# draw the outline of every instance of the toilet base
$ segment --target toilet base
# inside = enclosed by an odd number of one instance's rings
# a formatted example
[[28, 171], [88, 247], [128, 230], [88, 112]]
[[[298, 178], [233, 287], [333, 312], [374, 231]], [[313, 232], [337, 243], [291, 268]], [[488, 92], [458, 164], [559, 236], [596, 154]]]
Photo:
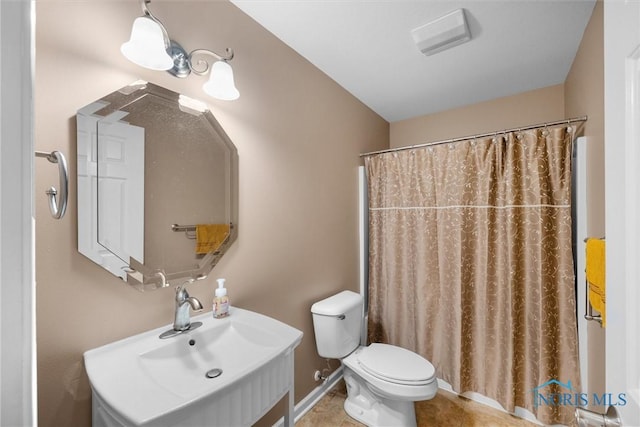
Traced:
[[345, 366], [344, 377], [347, 387], [347, 398], [344, 404], [344, 408], [348, 415], [358, 421], [370, 427], [382, 427], [386, 426], [403, 427], [417, 427], [414, 402], [410, 401], [391, 400], [381, 396], [370, 389], [365, 382], [352, 371]]

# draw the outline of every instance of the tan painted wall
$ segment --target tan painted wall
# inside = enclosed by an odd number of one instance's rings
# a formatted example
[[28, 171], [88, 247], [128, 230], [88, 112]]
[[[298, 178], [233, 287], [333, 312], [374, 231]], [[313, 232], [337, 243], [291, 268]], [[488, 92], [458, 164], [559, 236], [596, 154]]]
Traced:
[[[312, 303], [342, 289], [358, 289], [357, 192], [358, 153], [388, 148], [389, 124], [232, 5], [224, 1], [154, 2], [151, 10], [162, 19], [172, 37], [190, 49], [205, 47], [220, 51], [229, 45], [237, 51], [233, 65], [241, 98], [232, 104], [207, 98], [200, 89], [206, 78], [194, 76], [182, 81], [162, 72], [147, 71], [128, 62], [119, 52], [120, 44], [128, 39], [132, 20], [140, 14], [138, 1], [80, 2], [45, 0], [36, 2], [36, 22], [35, 145], [37, 150], [61, 150], [68, 156], [71, 176], [69, 213], [61, 222], [51, 219], [43, 192], [57, 181], [57, 169], [46, 162], [36, 162], [36, 247], [39, 426], [90, 426], [90, 392], [81, 357], [84, 351], [136, 333], [173, 322], [173, 288], [144, 293], [133, 290], [77, 252], [75, 110], [139, 78], [208, 102], [213, 112], [239, 150], [240, 162], [239, 238], [206, 281], [191, 285], [190, 292], [210, 307], [215, 277], [226, 277], [232, 304], [272, 316], [305, 332], [303, 342], [296, 351], [296, 401], [314, 389], [313, 371], [324, 367], [324, 361], [317, 357], [309, 309]], [[271, 423], [281, 416], [281, 412], [267, 415]]]
[[453, 138], [462, 137], [521, 126], [525, 126], [564, 118], [564, 92], [563, 85], [561, 84], [506, 97], [428, 115], [391, 123], [390, 136], [390, 146], [394, 148]]
[[[584, 34], [581, 44], [571, 69], [565, 82], [565, 100], [566, 116], [588, 115], [588, 120], [585, 124], [583, 132], [587, 139], [587, 168], [589, 172], [587, 181], [588, 195], [588, 209], [587, 228], [589, 236], [605, 236], [605, 227], [604, 150], [604, 17], [602, 1], [598, 1]], [[588, 322], [589, 382], [587, 392], [605, 393], [606, 389], [605, 374], [605, 331], [595, 322]]]

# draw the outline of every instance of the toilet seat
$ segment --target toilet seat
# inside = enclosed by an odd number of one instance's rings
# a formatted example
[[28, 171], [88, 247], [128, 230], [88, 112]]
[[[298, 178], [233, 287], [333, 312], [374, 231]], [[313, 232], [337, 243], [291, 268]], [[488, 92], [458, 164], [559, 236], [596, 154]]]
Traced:
[[435, 380], [435, 369], [431, 363], [417, 354], [409, 350], [399, 347], [386, 344], [374, 343], [366, 347], [360, 349], [357, 354], [357, 361], [359, 366], [367, 373], [381, 380], [396, 384], [414, 386], [427, 385]]

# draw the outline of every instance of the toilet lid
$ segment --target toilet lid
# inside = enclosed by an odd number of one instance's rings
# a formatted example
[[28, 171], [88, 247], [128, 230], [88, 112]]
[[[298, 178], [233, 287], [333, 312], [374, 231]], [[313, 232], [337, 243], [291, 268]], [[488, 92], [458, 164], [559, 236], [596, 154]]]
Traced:
[[362, 349], [358, 356], [358, 361], [361, 367], [370, 374], [382, 379], [403, 384], [412, 384], [416, 385], [423, 384], [433, 381], [435, 374], [435, 369], [431, 363], [419, 355], [409, 350], [399, 347], [386, 344], [374, 343]]

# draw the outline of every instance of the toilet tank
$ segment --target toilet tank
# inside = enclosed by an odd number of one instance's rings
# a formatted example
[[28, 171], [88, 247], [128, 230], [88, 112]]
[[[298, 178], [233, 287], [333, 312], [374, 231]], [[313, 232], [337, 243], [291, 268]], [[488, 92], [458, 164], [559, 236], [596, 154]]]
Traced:
[[339, 359], [345, 357], [359, 346], [362, 317], [363, 300], [360, 295], [351, 291], [344, 291], [313, 304], [311, 308], [317, 349], [319, 355], [324, 358]]

